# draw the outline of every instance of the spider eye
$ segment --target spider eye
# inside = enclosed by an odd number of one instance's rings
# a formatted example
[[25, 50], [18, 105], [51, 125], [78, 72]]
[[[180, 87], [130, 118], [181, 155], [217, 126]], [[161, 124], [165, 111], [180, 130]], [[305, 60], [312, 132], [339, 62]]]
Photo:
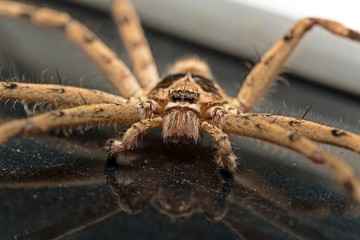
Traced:
[[181, 97], [177, 94], [175, 94], [171, 96], [172, 101], [175, 102], [181, 100]]
[[170, 94], [170, 98], [172, 102], [182, 101], [185, 102], [193, 103], [199, 98], [199, 94], [196, 92], [192, 92], [188, 90], [185, 91], [181, 90], [175, 90], [177, 91], [172, 91]]

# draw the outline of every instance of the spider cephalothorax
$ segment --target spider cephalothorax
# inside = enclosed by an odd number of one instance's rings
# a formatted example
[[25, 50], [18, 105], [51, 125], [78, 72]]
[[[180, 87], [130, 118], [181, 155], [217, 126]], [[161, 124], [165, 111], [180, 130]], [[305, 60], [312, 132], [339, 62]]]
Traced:
[[[222, 121], [218, 120], [228, 111], [235, 108], [229, 105], [228, 101], [229, 97], [219, 88], [215, 81], [210, 79], [211, 75], [208, 65], [203, 61], [196, 57], [182, 59], [178, 61], [171, 70], [169, 75], [163, 78], [149, 93], [149, 98], [139, 105], [148, 107], [142, 107], [143, 115], [151, 118], [156, 119], [157, 125], [161, 125], [163, 130], [163, 136], [165, 143], [169, 143], [178, 145], [189, 144], [196, 144], [200, 139], [200, 131], [206, 129], [204, 125], [213, 124], [217, 129]], [[236, 159], [232, 152], [228, 138], [224, 133], [216, 149], [216, 160], [220, 165], [233, 170], [236, 166]], [[118, 153], [128, 149], [132, 149], [135, 145], [137, 139], [133, 137], [141, 132], [136, 133], [130, 129], [131, 134], [125, 134], [122, 141], [114, 139], [108, 141], [107, 150], [112, 154]]]
[[163, 135], [165, 142], [170, 142], [179, 144], [196, 143], [199, 141], [199, 136], [201, 128], [201, 122], [207, 120], [211, 120], [211, 109], [216, 106], [222, 106], [227, 102], [220, 93], [213, 80], [208, 79], [211, 75], [206, 64], [198, 58], [188, 58], [179, 61], [175, 66], [174, 73], [167, 76], [150, 92], [149, 97], [152, 103], [157, 107], [154, 114], [163, 117]]
[[266, 141], [297, 151], [315, 163], [325, 163], [329, 165], [339, 183], [345, 187], [359, 203], [360, 201], [360, 180], [349, 165], [336, 157], [322, 150], [315, 142], [326, 143], [349, 149], [360, 153], [360, 136], [355, 134], [301, 119], [275, 115], [249, 113], [281, 71], [284, 64], [306, 33], [316, 25], [338, 36], [354, 40], [360, 42], [360, 33], [332, 20], [317, 18], [305, 18], [300, 20], [262, 56], [261, 60], [252, 69], [235, 98], [229, 96], [213, 81], [208, 65], [195, 56], [177, 62], [169, 71], [169, 75], [161, 80], [138, 18], [129, 0], [115, 0], [112, 8], [115, 21], [121, 34], [134, 69], [134, 75], [111, 49], [82, 24], [71, 18], [68, 14], [45, 8], [40, 8], [12, 1], [1, 0], [0, 5], [0, 15], [26, 20], [38, 25], [55, 27], [81, 48], [98, 67], [121, 96], [87, 89], [60, 85], [42, 84], [29, 84], [4, 81], [0, 83], [0, 99], [53, 105], [60, 109], [40, 114], [24, 119], [14, 120], [0, 125], [0, 144], [19, 134], [36, 134], [63, 127], [80, 127], [105, 124], [117, 126], [131, 125], [122, 138], [109, 140], [105, 147], [111, 155], [136, 147], [137, 137], [153, 127], [162, 127], [164, 140], [178, 144], [195, 143], [199, 141], [200, 130], [210, 134], [215, 143], [215, 159], [219, 166], [234, 171], [236, 167], [236, 161], [227, 134], [243, 136]]

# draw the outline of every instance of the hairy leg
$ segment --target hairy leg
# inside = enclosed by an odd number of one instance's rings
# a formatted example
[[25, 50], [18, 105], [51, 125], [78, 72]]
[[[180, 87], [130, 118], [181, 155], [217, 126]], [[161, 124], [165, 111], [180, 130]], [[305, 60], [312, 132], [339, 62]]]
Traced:
[[98, 38], [86, 27], [77, 21], [72, 19], [68, 14], [47, 8], [38, 8], [30, 5], [8, 1], [0, 1], [0, 15], [8, 16], [13, 18], [24, 19], [32, 23], [40, 26], [53, 27], [63, 31], [66, 36], [80, 47], [84, 52], [99, 68], [104, 74], [110, 82], [122, 96], [128, 98], [141, 92], [141, 88], [137, 82], [137, 81], [125, 64], [117, 57], [115, 53]]
[[76, 127], [80, 126], [103, 125], [103, 124], [110, 125], [121, 125], [132, 124], [140, 120], [140, 114], [139, 107], [136, 105], [125, 103], [118, 104], [98, 104], [82, 106], [71, 108], [51, 111], [25, 119], [13, 120], [0, 125], [0, 144], [19, 134], [22, 134], [26, 136], [31, 136], [61, 127]]
[[201, 125], [202, 130], [208, 133], [214, 138], [215, 142], [215, 159], [219, 166], [231, 170], [229, 171], [234, 171], [236, 168], [236, 158], [234, 155], [232, 151], [231, 144], [229, 140], [227, 135], [219, 128], [207, 122], [202, 122]]
[[113, 4], [113, 16], [120, 32], [128, 53], [131, 59], [135, 74], [140, 83], [141, 86], [146, 89], [152, 89], [158, 83], [159, 79], [159, 75], [148, 43], [145, 36], [138, 17], [133, 7], [131, 2], [128, 0], [115, 0]]
[[302, 135], [314, 141], [324, 143], [341, 147], [360, 153], [360, 136], [350, 132], [344, 131], [340, 129], [335, 128], [304, 120], [290, 117], [273, 115], [263, 114], [249, 114], [253, 118], [261, 120], [267, 120], [272, 123], [275, 123], [285, 129], [292, 131], [298, 132]]
[[127, 150], [132, 150], [136, 145], [139, 134], [140, 135], [151, 128], [157, 127], [161, 125], [163, 121], [162, 117], [157, 117], [155, 118], [151, 118], [145, 119], [133, 124], [125, 133], [122, 139], [121, 140], [115, 139], [111, 139], [107, 141], [106, 145], [106, 149], [110, 154], [114, 154], [115, 155], [121, 152], [123, 152]]
[[305, 156], [316, 163], [327, 163], [330, 167], [339, 183], [350, 192], [355, 200], [360, 203], [360, 180], [356, 175], [351, 166], [332, 155], [322, 150], [313, 142], [307, 138], [296, 132], [289, 131], [276, 124], [270, 124], [266, 118], [262, 119], [258, 118], [258, 117], [245, 114], [230, 114], [226, 116], [223, 127], [224, 132], [266, 141], [294, 150]]
[[0, 82], [0, 100], [20, 101], [25, 103], [30, 102], [38, 104], [49, 104], [57, 106], [66, 107], [104, 103], [125, 103], [127, 99], [111, 94], [97, 90], [86, 89], [75, 87], [50, 84], [37, 84], [13, 82]]
[[353, 40], [360, 41], [360, 33], [350, 29], [339, 23], [331, 20], [318, 18], [306, 18], [297, 22], [285, 35], [285, 36], [272, 46], [262, 57], [260, 61], [252, 70], [245, 80], [234, 102], [243, 112], [247, 112], [252, 109], [268, 88], [271, 83], [275, 80], [282, 69], [285, 62], [299, 43], [303, 37], [313, 26], [317, 25], [336, 35]]

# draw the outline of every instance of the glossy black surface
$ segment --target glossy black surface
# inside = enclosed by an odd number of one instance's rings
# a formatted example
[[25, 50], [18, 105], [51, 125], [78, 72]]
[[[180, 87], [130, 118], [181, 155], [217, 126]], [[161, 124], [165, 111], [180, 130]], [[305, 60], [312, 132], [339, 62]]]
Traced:
[[[359, 209], [336, 183], [327, 167], [315, 165], [300, 155], [273, 145], [251, 140], [232, 138], [234, 150], [239, 160], [240, 168], [232, 178], [218, 169], [213, 160], [211, 140], [207, 135], [203, 135], [201, 144], [192, 148], [170, 149], [162, 143], [160, 130], [154, 130], [140, 139], [138, 148], [134, 151], [121, 155], [116, 164], [108, 160], [102, 148], [107, 139], [126, 129], [90, 129], [83, 134], [75, 133], [68, 137], [60, 133], [45, 134], [31, 139], [19, 137], [12, 139], [0, 147], [0, 239], [12, 239], [16, 236], [24, 236], [18, 239], [47, 239], [62, 236], [66, 239], [239, 239], [358, 239], [360, 235], [360, 224]], [[287, 77], [286, 84], [281, 81], [274, 87], [258, 111], [277, 113], [301, 118], [308, 107], [313, 106], [304, 118], [358, 132], [360, 115], [359, 99], [294, 77]], [[89, 87], [114, 92], [102, 77], [74, 46], [55, 31], [46, 30], [41, 33], [36, 32], [36, 36], [48, 44], [40, 43], [33, 37], [28, 37], [28, 41], [34, 41], [33, 48], [49, 54], [48, 59], [42, 59], [36, 54], [30, 63], [12, 53], [20, 47], [15, 44], [3, 50], [5, 58], [14, 62], [20, 74], [25, 72], [27, 82], [39, 81], [39, 73], [46, 68], [50, 69], [43, 78], [45, 82], [57, 82], [55, 68], [64, 77], [63, 84]], [[246, 61], [146, 28], [147, 35], [160, 71], [165, 74], [166, 68], [178, 58], [190, 54], [199, 55], [208, 61], [219, 84], [230, 94], [234, 96], [248, 71]], [[68, 4], [58, 3], [54, 7], [66, 10], [88, 25], [128, 62], [112, 22], [106, 15]], [[1, 104], [1, 121], [25, 116], [24, 108], [19, 104]], [[341, 149], [324, 147], [345, 159], [360, 172], [359, 155]], [[10, 29], [32, 32], [40, 30], [20, 23]], [[11, 69], [5, 64], [2, 75], [9, 76]], [[59, 64], [52, 65], [52, 58], [59, 58]], [[79, 80], [82, 73], [85, 80]]]

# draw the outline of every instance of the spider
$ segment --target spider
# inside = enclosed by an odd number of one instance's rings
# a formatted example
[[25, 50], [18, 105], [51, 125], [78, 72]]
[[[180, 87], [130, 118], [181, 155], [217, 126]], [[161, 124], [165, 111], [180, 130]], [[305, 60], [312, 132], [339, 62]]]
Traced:
[[360, 152], [360, 135], [297, 118], [250, 112], [272, 83], [277, 77], [286, 61], [306, 33], [314, 27], [318, 26], [336, 35], [354, 40], [360, 41], [360, 33], [331, 20], [319, 18], [304, 18], [295, 23], [288, 32], [265, 53], [246, 78], [236, 98], [229, 97], [214, 80], [209, 67], [206, 62], [197, 57], [189, 57], [181, 59], [174, 64], [164, 78], [160, 78], [149, 47], [138, 18], [129, 0], [115, 0], [112, 7], [113, 16], [133, 65], [134, 75], [116, 54], [86, 27], [65, 13], [42, 7], [36, 7], [18, 2], [0, 1], [0, 15], [22, 19], [44, 27], [54, 27], [62, 31], [71, 40], [79, 46], [104, 74], [121, 96], [115, 95], [101, 91], [53, 84], [34, 84], [4, 81], [0, 83], [0, 98], [5, 101], [9, 100], [53, 105], [60, 108], [23, 119], [13, 120], [0, 125], [0, 144], [17, 135], [32, 136], [61, 127], [73, 127], [95, 125], [131, 125], [121, 139], [109, 139], [105, 147], [109, 154], [114, 155], [135, 148], [138, 137], [149, 129], [162, 126], [163, 138], [166, 143], [178, 145], [199, 143], [201, 130], [210, 134], [214, 140], [215, 160], [220, 167], [232, 171], [236, 170], [237, 160], [232, 150], [228, 134], [248, 137], [273, 143], [297, 151], [315, 163], [327, 163], [332, 170], [338, 182], [347, 189], [356, 201], [360, 203], [360, 180], [349, 165], [338, 158], [320, 149], [315, 142], [330, 144]]

